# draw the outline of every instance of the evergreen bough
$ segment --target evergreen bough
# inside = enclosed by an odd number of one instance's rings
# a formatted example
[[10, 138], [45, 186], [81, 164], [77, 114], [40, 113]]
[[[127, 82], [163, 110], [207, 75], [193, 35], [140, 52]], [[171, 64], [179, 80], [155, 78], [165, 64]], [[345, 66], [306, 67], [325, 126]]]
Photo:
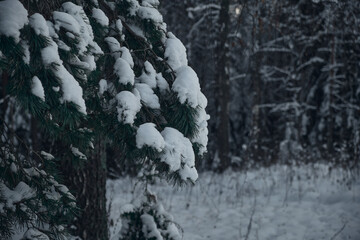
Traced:
[[[1, 112], [0, 187], [0, 238], [10, 238], [15, 231], [23, 230], [25, 239], [60, 239], [66, 237], [75, 215], [80, 215], [83, 209], [77, 209], [74, 198], [65, 186], [60, 184], [61, 176], [66, 180], [69, 168], [80, 173], [97, 151], [104, 154], [103, 146], [115, 146], [119, 151], [119, 161], [123, 163], [129, 161], [147, 173], [145, 177], [146, 181], [155, 177], [162, 177], [179, 184], [197, 181], [195, 162], [206, 150], [208, 116], [205, 111], [207, 101], [202, 93], [195, 73], [187, 64], [185, 48], [175, 36], [168, 32], [157, 9], [159, 2], [154, 0], [79, 1], [70, 2], [60, 1], [39, 3], [31, 0], [24, 4], [17, 0], [2, 0], [0, 4], [0, 74], [4, 80], [1, 87], [5, 92], [4, 98], [15, 99], [16, 104], [41, 128], [41, 136], [47, 144], [32, 150], [31, 141], [18, 144], [23, 140], [11, 131], [6, 122], [6, 112]], [[177, 239], [165, 230], [170, 226], [176, 228], [169, 216], [159, 209], [159, 204], [149, 200], [121, 216], [128, 222], [135, 221], [134, 226], [142, 219], [142, 239]], [[100, 158], [102, 168], [106, 169], [106, 158]], [[151, 231], [160, 232], [161, 237], [152, 236]], [[123, 231], [121, 236], [132, 236], [130, 232]], [[152, 218], [155, 223], [145, 226]]]

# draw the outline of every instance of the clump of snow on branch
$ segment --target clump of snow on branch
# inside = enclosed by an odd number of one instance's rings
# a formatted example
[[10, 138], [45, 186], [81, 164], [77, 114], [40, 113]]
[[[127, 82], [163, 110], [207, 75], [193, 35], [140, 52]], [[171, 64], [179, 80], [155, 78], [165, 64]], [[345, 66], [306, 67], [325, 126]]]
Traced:
[[186, 49], [185, 47], [179, 39], [175, 37], [175, 35], [170, 32], [169, 31], [168, 36], [168, 37], [165, 43], [165, 51], [164, 55], [167, 60], [167, 62], [173, 70], [175, 70], [183, 66], [187, 66], [188, 62], [186, 53]]
[[208, 138], [208, 125], [207, 121], [210, 119], [210, 115], [206, 114], [205, 108], [207, 104], [207, 100], [205, 96], [201, 93], [201, 98], [204, 98], [200, 101], [204, 104], [198, 111], [196, 120], [196, 124], [198, 127], [198, 133], [190, 140], [194, 143], [200, 144], [199, 145], [199, 154], [202, 155], [206, 152], [207, 148]]
[[134, 122], [136, 115], [140, 110], [141, 108], [140, 98], [132, 93], [128, 91], [122, 91], [116, 95], [116, 99], [118, 103], [117, 107], [118, 117], [118, 121], [123, 123], [132, 125]]
[[[112, 57], [114, 57], [116, 60], [120, 58], [126, 62], [127, 62], [131, 69], [132, 68], [134, 67], [134, 62], [130, 52], [128, 48], [124, 47], [121, 47], [121, 46], [117, 39], [113, 37], [107, 37], [104, 39], [106, 43], [107, 43], [111, 53]], [[125, 67], [121, 66], [117, 66], [117, 64], [121, 64], [120, 63], [115, 63], [114, 68], [114, 69], [116, 72], [121, 70], [123, 68], [127, 68], [127, 66]], [[124, 61], [119, 60], [122, 62]], [[124, 64], [125, 63], [121, 63], [122, 64]], [[116, 68], [120, 67], [119, 68], [119, 69]], [[121, 75], [121, 73], [118, 74]]]
[[41, 151], [41, 155], [47, 160], [52, 160], [56, 158], [51, 154], [44, 151]]
[[59, 31], [61, 27], [72, 33], [80, 35], [80, 26], [76, 20], [69, 14], [64, 12], [54, 11], [53, 14], [53, 18], [55, 22], [55, 26], [54, 24], [55, 29]]
[[135, 83], [135, 87], [138, 91], [140, 93], [141, 99], [146, 106], [151, 108], [154, 109], [160, 109], [160, 105], [158, 96], [156, 95], [149, 85], [141, 83], [137, 83], [136, 85]]
[[164, 93], [170, 90], [168, 82], [166, 81], [162, 74], [163, 73], [157, 73], [156, 76], [157, 87], [158, 87], [161, 93]]
[[[149, 4], [148, 5], [150, 6], [140, 6], [138, 10], [138, 16], [142, 18], [143, 19], [149, 19], [157, 23], [161, 23], [163, 21], [163, 17], [162, 16], [159, 12], [159, 11]], [[144, 0], [143, 5], [145, 2]]]
[[24, 51], [23, 54], [24, 52], [23, 60], [26, 64], [30, 64], [30, 54], [28, 42], [24, 40], [23, 40], [20, 42], [22, 47]]
[[139, 78], [139, 81], [148, 85], [152, 88], [156, 88], [157, 83], [156, 78], [156, 72], [154, 68], [149, 61], [145, 61], [144, 66], [144, 70], [142, 74]]
[[159, 152], [163, 150], [165, 146], [165, 142], [162, 136], [159, 131], [155, 128], [155, 124], [153, 123], [145, 123], [141, 125], [140, 125], [137, 131], [136, 138], [136, 145], [139, 149], [145, 146], [154, 148], [155, 149]]
[[203, 107], [206, 106], [205, 99], [207, 98], [203, 98], [202, 95], [198, 78], [194, 70], [188, 66], [184, 66], [176, 70], [177, 77], [172, 86], [172, 90], [177, 93], [180, 103], [187, 104], [193, 108], [199, 106]]
[[107, 37], [103, 40], [107, 43], [110, 50], [112, 56], [116, 59], [120, 58], [121, 54], [120, 49], [121, 49], [120, 44], [116, 38], [112, 37]]
[[28, 13], [27, 11], [21, 3], [17, 0], [7, 0], [3, 1], [0, 1], [0, 34], [9, 37], [13, 37], [15, 41], [15, 42], [19, 42], [20, 34], [20, 29], [22, 29], [28, 22]]
[[72, 154], [76, 157], [77, 157], [82, 160], [86, 160], [88, 158], [77, 148], [72, 146], [70, 147]]
[[128, 63], [132, 69], [134, 66], [134, 62], [130, 52], [128, 48], [124, 47], [121, 47], [120, 50], [121, 54], [121, 58], [128, 62]]
[[13, 210], [11, 211], [15, 211], [16, 207], [15, 204], [22, 202], [24, 200], [34, 197], [35, 193], [35, 191], [29, 187], [26, 183], [22, 182], [19, 182], [17, 186], [12, 190], [8, 188], [5, 184], [1, 183], [0, 182], [1, 195], [5, 200], [6, 198], [6, 202], [5, 206], [0, 206], [0, 212], [2, 212], [4, 207]]
[[38, 13], [36, 13], [31, 16], [30, 15], [29, 22], [30, 26], [31, 26], [37, 35], [49, 36], [49, 29], [48, 25], [46, 21], [42, 15]]
[[100, 25], [105, 26], [105, 27], [109, 25], [109, 20], [108, 18], [102, 10], [97, 8], [93, 8], [92, 11], [92, 16]]
[[37, 76], [34, 76], [32, 79], [31, 93], [36, 96], [43, 100], [44, 102], [45, 100], [45, 95], [44, 90], [42, 84], [40, 80]]
[[165, 141], [165, 147], [163, 153], [161, 157], [161, 161], [165, 162], [169, 166], [169, 170], [172, 172], [180, 171], [179, 172], [180, 177], [184, 180], [190, 179], [190, 180], [194, 181], [198, 178], [198, 174], [195, 165], [195, 157], [191, 142], [188, 138], [184, 137], [182, 133], [175, 129], [170, 127], [166, 127], [161, 133]]
[[133, 85], [135, 80], [135, 75], [128, 62], [122, 58], [118, 58], [115, 63], [114, 66], [114, 72], [118, 77], [118, 79], [119, 83], [124, 84], [124, 85], [129, 84]]
[[103, 95], [106, 90], [107, 90], [108, 86], [107, 81], [105, 79], [101, 79], [99, 82], [99, 94], [102, 95]]

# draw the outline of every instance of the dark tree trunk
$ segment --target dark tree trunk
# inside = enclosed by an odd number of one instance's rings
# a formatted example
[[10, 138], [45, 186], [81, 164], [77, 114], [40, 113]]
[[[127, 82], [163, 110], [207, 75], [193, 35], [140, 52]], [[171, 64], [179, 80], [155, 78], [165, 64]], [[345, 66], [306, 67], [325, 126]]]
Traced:
[[[252, 49], [253, 53], [251, 58], [250, 73], [252, 84], [253, 99], [252, 100], [252, 119], [251, 140], [250, 145], [248, 150], [250, 154], [250, 158], [256, 161], [261, 161], [263, 156], [262, 155], [262, 151], [259, 145], [260, 145], [261, 128], [260, 118], [261, 111], [260, 107], [262, 94], [261, 89], [261, 80], [260, 69], [262, 62], [263, 57], [263, 53], [257, 50], [256, 45], [260, 45], [260, 41], [261, 39], [259, 35], [260, 27], [259, 8], [258, 1], [255, 2], [256, 8], [255, 14], [252, 17], [253, 22], [252, 29]], [[261, 121], [265, 121], [263, 118]]]
[[262, 157], [260, 146], [260, 133], [261, 129], [260, 122], [260, 109], [259, 107], [261, 103], [261, 90], [260, 86], [261, 82], [261, 77], [259, 71], [260, 66], [262, 57], [262, 53], [258, 53], [253, 55], [252, 64], [250, 72], [250, 76], [252, 77], [253, 83], [253, 89], [254, 97], [253, 95], [252, 114], [252, 120], [251, 141], [250, 150], [252, 157], [255, 161], [260, 161]]
[[334, 128], [334, 122], [333, 101], [333, 93], [335, 74], [334, 66], [335, 62], [335, 50], [336, 52], [335, 45], [335, 37], [333, 34], [331, 42], [331, 68], [330, 72], [329, 95], [329, 110], [328, 121], [327, 142], [327, 150], [330, 157], [332, 156], [333, 150], [333, 138], [334, 132], [333, 134]]
[[106, 167], [105, 144], [98, 138], [95, 143], [95, 148], [92, 153], [88, 154], [88, 159], [83, 163], [84, 167], [74, 167], [69, 161], [63, 168], [63, 172], [66, 177], [65, 181], [75, 195], [77, 200], [77, 204], [80, 209], [79, 217], [75, 220], [74, 224], [76, 227], [75, 234], [85, 240], [107, 240], [109, 236], [108, 231], [106, 203]]
[[229, 152], [230, 148], [229, 141], [229, 102], [230, 100], [229, 77], [226, 70], [228, 49], [226, 44], [229, 31], [229, 8], [230, 0], [222, 0], [221, 3], [221, 7], [218, 25], [219, 25], [220, 29], [218, 41], [216, 49], [217, 61], [217, 72], [216, 76], [217, 90], [217, 115], [219, 120], [217, 130], [217, 139], [220, 162], [219, 170], [223, 171], [230, 166], [230, 159]]

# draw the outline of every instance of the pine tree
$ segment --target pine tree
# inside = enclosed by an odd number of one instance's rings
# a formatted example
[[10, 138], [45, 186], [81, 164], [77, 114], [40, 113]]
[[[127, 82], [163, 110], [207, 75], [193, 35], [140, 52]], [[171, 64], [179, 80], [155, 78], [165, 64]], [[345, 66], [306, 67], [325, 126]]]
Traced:
[[[10, 238], [14, 231], [24, 231], [24, 239], [60, 239], [70, 234], [86, 239], [108, 239], [105, 192], [106, 174], [106, 146], [117, 146], [120, 162], [134, 162], [145, 174], [143, 179], [165, 178], [174, 183], [194, 183], [198, 176], [194, 161], [205, 153], [207, 142], [207, 124], [208, 116], [205, 111], [207, 100], [201, 91], [197, 75], [188, 65], [185, 47], [172, 33], [168, 32], [158, 9], [158, 0], [76, 1], [72, 2], [58, 1], [29, 1], [5, 0], [0, 2], [0, 66], [2, 99], [15, 104], [14, 108], [18, 109], [31, 120], [31, 126], [25, 131], [31, 131], [30, 139], [21, 137], [9, 127], [12, 113], [6, 110], [10, 105], [2, 108], [1, 112], [0, 205], [0, 238]], [[176, 227], [160, 207], [159, 203], [151, 201], [148, 197], [145, 202], [123, 216], [140, 224], [144, 239], [154, 239], [154, 231], [166, 239], [178, 239]], [[129, 234], [123, 229], [122, 236]]]

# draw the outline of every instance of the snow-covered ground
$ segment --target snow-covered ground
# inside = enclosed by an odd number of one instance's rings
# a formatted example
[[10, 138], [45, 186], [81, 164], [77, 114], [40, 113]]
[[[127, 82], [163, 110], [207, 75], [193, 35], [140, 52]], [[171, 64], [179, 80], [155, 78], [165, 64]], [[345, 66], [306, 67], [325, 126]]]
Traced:
[[[157, 194], [159, 200], [174, 217], [175, 221], [182, 227], [185, 240], [229, 240], [240, 239], [313, 240], [326, 239], [330, 240], [360, 239], [360, 179], [357, 174], [337, 169], [330, 170], [324, 165], [298, 167], [280, 166], [244, 172], [227, 172], [221, 175], [210, 173], [201, 173], [195, 186], [188, 186], [175, 189], [164, 182], [161, 182], [151, 186], [151, 190]], [[128, 178], [124, 178], [117, 180], [111, 180], [107, 183], [110, 217], [114, 224], [111, 228], [112, 237], [121, 227], [121, 222], [119, 218], [121, 207], [126, 203], [137, 201], [141, 196], [140, 187], [134, 187], [136, 180]]]

